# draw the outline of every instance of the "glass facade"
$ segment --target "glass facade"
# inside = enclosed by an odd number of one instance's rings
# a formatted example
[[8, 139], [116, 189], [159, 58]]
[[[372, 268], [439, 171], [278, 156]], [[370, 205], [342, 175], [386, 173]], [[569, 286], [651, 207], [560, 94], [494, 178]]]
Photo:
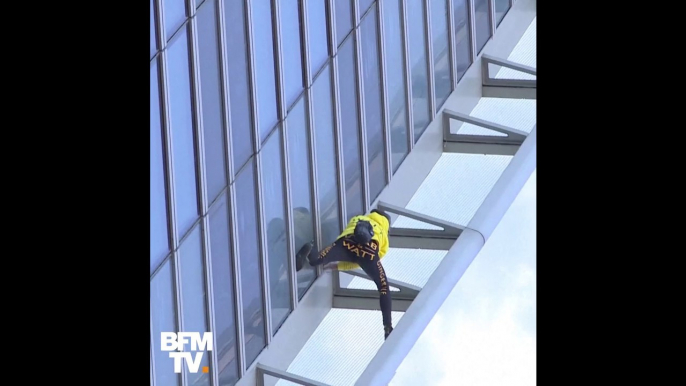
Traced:
[[[305, 1], [151, 0], [150, 11], [150, 276], [151, 381], [156, 385], [235, 385], [307, 294], [318, 274], [310, 266], [294, 274], [294, 252], [311, 240], [317, 250], [336, 239], [349, 216], [367, 212], [386, 186], [473, 61], [472, 45], [480, 52], [492, 35], [490, 26], [499, 24], [511, 7], [510, 0], [309, 0]], [[213, 332], [214, 353], [203, 356], [200, 366], [210, 370], [191, 374], [186, 365], [180, 375], [173, 372], [173, 360], [160, 348], [162, 331]]]

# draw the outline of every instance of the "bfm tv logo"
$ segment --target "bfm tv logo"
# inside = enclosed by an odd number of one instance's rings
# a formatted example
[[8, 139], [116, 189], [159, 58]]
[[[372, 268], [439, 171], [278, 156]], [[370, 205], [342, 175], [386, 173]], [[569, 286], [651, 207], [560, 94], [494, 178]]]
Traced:
[[[204, 332], [202, 338], [200, 332], [179, 332], [178, 334], [173, 332], [161, 332], [161, 351], [169, 351], [169, 357], [174, 359], [174, 373], [181, 373], [181, 359], [185, 361], [189, 369], [190, 373], [197, 373], [203, 356], [203, 351], [213, 351], [212, 340], [212, 332]], [[194, 360], [190, 352], [184, 351], [185, 347], [189, 342], [191, 351], [196, 351]], [[205, 365], [201, 371], [206, 374], [210, 369]]]

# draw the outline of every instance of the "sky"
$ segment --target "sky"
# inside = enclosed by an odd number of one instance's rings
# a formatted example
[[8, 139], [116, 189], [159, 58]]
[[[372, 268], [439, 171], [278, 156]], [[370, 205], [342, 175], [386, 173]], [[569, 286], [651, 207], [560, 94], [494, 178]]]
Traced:
[[420, 337], [397, 371], [390, 385], [400, 386], [424, 384], [429, 385], [466, 385], [475, 386], [498, 385], [536, 385], [536, 170], [531, 176], [491, 236]]

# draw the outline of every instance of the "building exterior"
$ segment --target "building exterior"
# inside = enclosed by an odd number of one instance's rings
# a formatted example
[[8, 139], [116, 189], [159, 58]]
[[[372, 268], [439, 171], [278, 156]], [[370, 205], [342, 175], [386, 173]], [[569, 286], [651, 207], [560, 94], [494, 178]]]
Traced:
[[[464, 261], [448, 257], [477, 251], [507, 207], [535, 165], [535, 126], [519, 129], [469, 116], [482, 97], [535, 99], [535, 68], [506, 60], [535, 15], [536, 0], [150, 0], [150, 12], [150, 249], [150, 383], [155, 386], [276, 384], [278, 376], [311, 385], [318, 382], [287, 372], [321, 322], [334, 309], [373, 310], [379, 303], [363, 278], [308, 269], [295, 273], [293, 255], [309, 239], [318, 250], [334, 240], [350, 216], [383, 206], [394, 216], [391, 247], [443, 251], [420, 284], [388, 278], [394, 289], [394, 309], [404, 320], [385, 343], [378, 314], [379, 342], [355, 377], [359, 384], [386, 384], [440, 302], [441, 296], [460, 277], [439, 278], [441, 271], [464, 272]], [[411, 209], [411, 200], [445, 151], [508, 157], [463, 224]], [[166, 331], [213, 332], [213, 350], [201, 359], [208, 372], [175, 374], [169, 354], [160, 350], [160, 333]], [[485, 75], [484, 66], [502, 66], [495, 76]], [[523, 76], [498, 77], [509, 71]], [[457, 130], [452, 130], [451, 121], [459, 121]]]

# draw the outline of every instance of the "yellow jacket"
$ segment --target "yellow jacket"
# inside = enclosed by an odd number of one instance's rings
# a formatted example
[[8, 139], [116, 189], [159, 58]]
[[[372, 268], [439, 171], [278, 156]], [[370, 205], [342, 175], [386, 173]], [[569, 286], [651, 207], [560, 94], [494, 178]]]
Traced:
[[[378, 213], [373, 212], [367, 215], [360, 215], [351, 218], [347, 226], [337, 239], [347, 236], [352, 235], [358, 221], [363, 220], [370, 222], [374, 231], [374, 235], [371, 240], [377, 240], [379, 247], [379, 259], [383, 258], [388, 251], [389, 245], [388, 233], [390, 225], [388, 219], [384, 216]], [[359, 264], [347, 262], [338, 262], [338, 270], [345, 271], [360, 268]]]

